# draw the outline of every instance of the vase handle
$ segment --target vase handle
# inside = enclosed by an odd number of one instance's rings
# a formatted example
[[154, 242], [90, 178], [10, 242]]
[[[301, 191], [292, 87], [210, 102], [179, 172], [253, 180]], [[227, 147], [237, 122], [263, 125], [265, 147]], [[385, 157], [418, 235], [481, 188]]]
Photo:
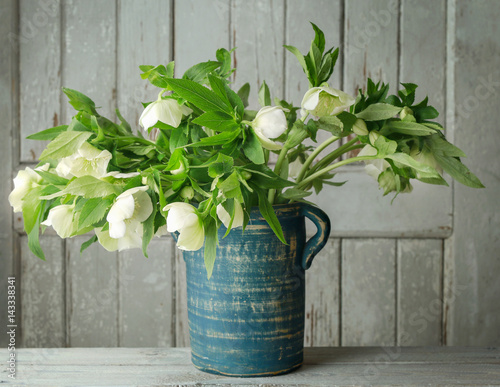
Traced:
[[311, 220], [317, 228], [315, 235], [308, 240], [305, 246], [302, 261], [302, 266], [304, 270], [309, 269], [314, 258], [326, 244], [330, 235], [331, 227], [330, 219], [326, 213], [320, 209], [309, 204], [303, 203], [301, 211], [301, 214]]

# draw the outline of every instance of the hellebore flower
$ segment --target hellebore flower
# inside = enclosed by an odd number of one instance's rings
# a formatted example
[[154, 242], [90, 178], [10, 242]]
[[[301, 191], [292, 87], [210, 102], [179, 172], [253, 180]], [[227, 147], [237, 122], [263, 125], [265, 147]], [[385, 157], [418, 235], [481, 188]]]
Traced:
[[193, 251], [200, 249], [203, 245], [205, 236], [203, 223], [197, 212], [196, 208], [187, 203], [179, 202], [174, 202], [164, 207], [163, 211], [168, 211], [167, 220], [166, 218], [168, 232], [179, 232], [177, 243], [177, 247], [182, 250]]
[[110, 235], [110, 230], [103, 230], [103, 228], [94, 229], [98, 239], [99, 243], [108, 251], [112, 252], [117, 250], [120, 251], [128, 249], [137, 248], [142, 248], [142, 243], [143, 227], [142, 223], [136, 222], [128, 222], [124, 235], [120, 238], [112, 238]]
[[115, 202], [109, 212], [106, 219], [109, 223], [109, 237], [117, 239], [122, 238], [127, 235], [127, 227], [136, 228], [136, 223], [144, 222], [151, 214], [153, 209], [152, 203], [149, 195], [145, 192], [149, 187], [143, 186], [129, 189], [118, 196]]
[[14, 184], [14, 189], [10, 194], [8, 198], [9, 202], [13, 208], [13, 211], [16, 213], [22, 211], [23, 205], [23, 199], [34, 187], [38, 186], [42, 179], [40, 175], [34, 171], [48, 171], [49, 167], [48, 163], [40, 167], [38, 167], [33, 170], [28, 167], [24, 170], [20, 170], [17, 175], [13, 180]]
[[188, 115], [193, 111], [186, 106], [181, 105], [174, 99], [170, 98], [162, 99], [160, 95], [157, 101], [152, 102], [148, 105], [140, 116], [139, 123], [147, 133], [149, 128], [153, 127], [158, 121], [176, 128], [178, 127], [182, 119], [183, 115]]
[[[424, 165], [429, 166], [436, 170], [441, 175], [443, 171], [441, 166], [440, 166], [431, 152], [425, 149], [419, 150], [418, 146], [414, 146], [410, 151], [410, 156], [415, 160], [420, 163]], [[423, 177], [421, 173], [417, 169], [416, 174], [417, 178], [419, 179]]]
[[46, 220], [40, 224], [47, 226], [52, 226], [58, 235], [62, 238], [67, 238], [73, 236], [78, 230], [77, 222], [73, 216], [73, 211], [74, 205], [60, 205], [51, 209]]
[[294, 161], [289, 164], [289, 177], [294, 179], [297, 178], [302, 168], [303, 164], [300, 159], [300, 157], [297, 157]]
[[[235, 200], [234, 203], [235, 216], [231, 225], [231, 229], [242, 227], [244, 219], [242, 206], [239, 202]], [[216, 210], [218, 218], [220, 219], [226, 228], [228, 228], [231, 220], [231, 216], [221, 204], [219, 204]]]
[[313, 87], [306, 92], [301, 103], [301, 113], [303, 117], [308, 113], [318, 117], [337, 115], [352, 105], [353, 105], [355, 101], [352, 97], [340, 90], [334, 89], [327, 85], [320, 87]]
[[[390, 168], [390, 164], [386, 160], [382, 159], [375, 159], [371, 160], [365, 160], [365, 171], [376, 180], [378, 181], [379, 175], [383, 172], [388, 168]], [[376, 156], [378, 152], [377, 149], [367, 144], [360, 152], [358, 155], [359, 157], [366, 156]]]
[[151, 200], [146, 191], [148, 187], [143, 186], [129, 189], [117, 197], [106, 218], [109, 224], [109, 230], [95, 229], [99, 242], [106, 250], [111, 251], [122, 250], [134, 248], [140, 248], [142, 245], [143, 227], [142, 223], [151, 215], [153, 208]]
[[80, 177], [88, 175], [98, 178], [105, 176], [108, 165], [112, 157], [111, 153], [106, 150], [101, 150], [91, 145], [87, 142], [84, 142], [80, 148], [72, 155], [61, 159], [58, 164], [55, 170], [58, 175], [65, 178]]
[[279, 137], [287, 128], [287, 121], [284, 113], [282, 107], [275, 107], [267, 106], [260, 109], [257, 114], [251, 125], [261, 144], [265, 148], [271, 150], [278, 150], [283, 147], [270, 139]]

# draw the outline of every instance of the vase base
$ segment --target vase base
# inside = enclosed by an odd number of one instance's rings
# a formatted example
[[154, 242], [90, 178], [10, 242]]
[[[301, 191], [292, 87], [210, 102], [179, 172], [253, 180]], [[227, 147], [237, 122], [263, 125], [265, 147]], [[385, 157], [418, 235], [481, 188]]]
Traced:
[[265, 377], [276, 376], [289, 373], [301, 367], [302, 362], [289, 368], [277, 371], [264, 372], [260, 373], [248, 373], [248, 374], [224, 372], [211, 368], [205, 366], [201, 366], [193, 363], [194, 366], [199, 370], [208, 373], [225, 376], [232, 377], [248, 378], [253, 377]]

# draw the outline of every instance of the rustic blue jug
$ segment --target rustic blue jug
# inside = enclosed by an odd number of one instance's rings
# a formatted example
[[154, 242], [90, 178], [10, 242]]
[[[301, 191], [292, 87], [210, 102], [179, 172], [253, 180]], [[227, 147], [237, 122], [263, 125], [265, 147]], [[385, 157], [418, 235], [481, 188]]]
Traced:
[[[305, 294], [305, 270], [309, 268], [314, 257], [326, 244], [330, 231], [330, 222], [328, 216], [318, 208], [302, 203], [273, 206], [281, 224], [287, 245], [283, 244], [275, 235], [257, 209], [252, 210], [249, 223], [244, 234], [240, 228], [232, 230], [226, 238], [222, 239], [226, 230], [223, 225], [219, 231], [219, 244], [212, 277], [208, 280], [205, 267], [203, 250], [183, 252], [187, 270], [187, 294], [189, 326], [193, 364], [202, 371], [218, 374], [243, 377], [276, 375], [289, 372], [299, 367], [303, 361]], [[305, 216], [317, 226], [317, 233], [306, 243]]]

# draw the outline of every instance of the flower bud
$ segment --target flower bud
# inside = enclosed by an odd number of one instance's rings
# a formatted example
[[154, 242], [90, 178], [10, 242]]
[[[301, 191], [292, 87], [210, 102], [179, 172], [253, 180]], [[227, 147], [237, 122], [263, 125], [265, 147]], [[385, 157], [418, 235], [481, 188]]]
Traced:
[[[400, 113], [400, 116], [401, 120], [410, 121], [415, 121], [415, 119], [413, 116], [413, 111], [408, 107], [406, 105]], [[406, 117], [406, 120], [405, 119]]]
[[396, 179], [399, 179], [398, 178], [391, 169], [387, 169], [379, 175], [378, 179], [379, 185], [384, 191], [384, 195], [386, 195], [391, 192], [397, 190], [397, 184]]
[[356, 119], [356, 120], [352, 128], [352, 130], [355, 134], [363, 136], [369, 134], [365, 121], [361, 119]]
[[375, 143], [380, 136], [379, 132], [375, 131], [371, 131], [369, 134], [369, 140], [370, 142], [374, 147]]
[[253, 175], [249, 172], [244, 170], [244, 171], [241, 172], [241, 176], [246, 180], [249, 180], [252, 176]]
[[301, 104], [303, 116], [309, 113], [315, 116], [320, 117], [335, 115], [337, 115], [355, 103], [355, 101], [352, 97], [340, 90], [334, 89], [327, 85], [325, 86], [312, 88], [307, 91], [304, 96]]
[[193, 199], [194, 195], [194, 189], [190, 186], [186, 186], [184, 187], [183, 187], [180, 193], [181, 198], [190, 200]]
[[259, 110], [251, 125], [262, 146], [263, 147], [270, 150], [278, 150], [283, 147], [270, 139], [279, 137], [287, 128], [287, 123], [285, 115], [281, 107], [277, 107], [265, 106]]

